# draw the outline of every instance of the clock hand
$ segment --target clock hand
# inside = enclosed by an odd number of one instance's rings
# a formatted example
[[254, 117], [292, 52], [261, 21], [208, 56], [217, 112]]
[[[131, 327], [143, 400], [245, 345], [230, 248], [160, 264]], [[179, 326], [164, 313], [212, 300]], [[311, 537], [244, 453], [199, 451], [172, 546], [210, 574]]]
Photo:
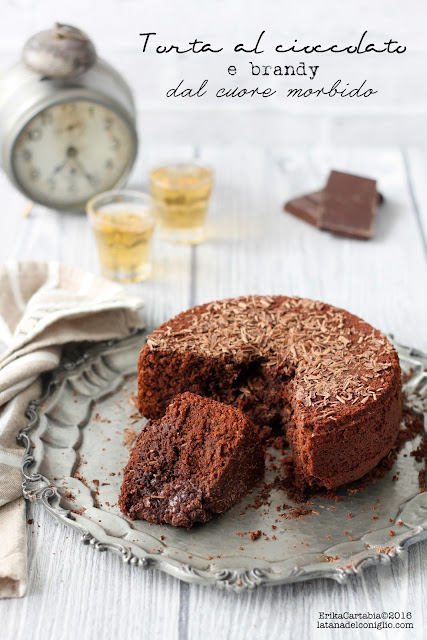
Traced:
[[94, 186], [96, 185], [96, 180], [94, 180], [93, 176], [87, 172], [83, 164], [80, 159], [77, 156], [73, 158], [74, 163], [78, 166], [81, 172], [91, 185]]
[[96, 182], [92, 176], [87, 172], [81, 161], [78, 157], [78, 151], [75, 147], [71, 146], [67, 148], [65, 161], [56, 167], [51, 175], [50, 179], [52, 180], [56, 174], [62, 171], [69, 163], [73, 163], [80, 171], [89, 182], [91, 185], [95, 186]]
[[54, 177], [65, 168], [71, 158], [72, 159], [76, 158], [78, 151], [75, 147], [71, 146], [69, 146], [66, 151], [66, 156], [64, 161], [60, 164], [56, 166], [49, 179], [49, 180], [53, 180]]
[[79, 122], [75, 122], [67, 125], [62, 128], [58, 128], [55, 132], [59, 135], [68, 134], [75, 131], [75, 130], [79, 131], [79, 136], [84, 130], [84, 126], [83, 124]]
[[49, 180], [52, 180], [59, 172], [63, 170], [68, 162], [69, 158], [67, 157], [60, 165], [56, 166], [51, 175], [50, 176]]

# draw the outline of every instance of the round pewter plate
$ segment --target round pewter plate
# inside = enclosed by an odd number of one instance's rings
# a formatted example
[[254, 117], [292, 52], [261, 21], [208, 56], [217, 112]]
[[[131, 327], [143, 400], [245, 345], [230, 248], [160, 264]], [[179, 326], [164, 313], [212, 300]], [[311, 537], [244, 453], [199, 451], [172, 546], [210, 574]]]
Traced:
[[[280, 489], [272, 489], [267, 503], [255, 509], [259, 490], [255, 491], [229, 511], [189, 530], [127, 519], [118, 509], [118, 495], [131, 441], [145, 421], [137, 416], [135, 404], [137, 356], [144, 340], [140, 332], [128, 338], [97, 345], [86, 351], [70, 355], [47, 380], [43, 398], [31, 403], [28, 410], [29, 425], [20, 432], [19, 440], [26, 448], [23, 464], [23, 486], [25, 498], [41, 503], [56, 519], [80, 532], [83, 542], [100, 551], [110, 550], [120, 555], [125, 563], [162, 570], [184, 581], [239, 591], [262, 585], [281, 584], [317, 578], [332, 578], [340, 582], [369, 564], [387, 561], [410, 545], [427, 537], [427, 492], [420, 493], [418, 474], [421, 467], [410, 454], [419, 444], [420, 437], [404, 445], [392, 470], [362, 491], [352, 495], [343, 493], [344, 499], [338, 502], [314, 497], [309, 505], [310, 514], [296, 517], [289, 499]], [[403, 385], [411, 404], [420, 410], [427, 399], [427, 358], [418, 351], [396, 345], [404, 373], [412, 370], [411, 380]], [[274, 471], [266, 472], [266, 482], [274, 480]], [[261, 535], [253, 541], [249, 533], [260, 531]]]

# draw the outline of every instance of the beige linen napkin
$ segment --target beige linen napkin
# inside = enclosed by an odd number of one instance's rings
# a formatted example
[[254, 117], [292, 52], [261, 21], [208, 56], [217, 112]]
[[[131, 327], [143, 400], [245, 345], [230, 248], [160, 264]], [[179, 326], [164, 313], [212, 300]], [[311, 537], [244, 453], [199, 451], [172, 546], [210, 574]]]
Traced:
[[143, 326], [137, 311], [142, 305], [142, 300], [128, 296], [120, 286], [75, 268], [54, 263], [21, 262], [0, 266], [0, 597], [18, 597], [24, 595], [27, 585], [27, 567], [25, 506], [21, 488], [21, 460], [23, 451], [16, 441], [17, 432], [29, 422], [25, 416], [29, 401], [41, 395], [40, 373], [56, 368], [59, 363], [63, 345], [70, 342], [103, 340], [127, 336], [131, 328]]

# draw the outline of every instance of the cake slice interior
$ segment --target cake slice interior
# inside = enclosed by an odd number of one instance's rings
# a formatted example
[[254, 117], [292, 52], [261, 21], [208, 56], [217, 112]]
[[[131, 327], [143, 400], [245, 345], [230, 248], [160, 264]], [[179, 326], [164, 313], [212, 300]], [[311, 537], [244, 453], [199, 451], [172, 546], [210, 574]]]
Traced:
[[136, 442], [125, 471], [119, 502], [120, 509], [132, 519], [143, 519], [156, 523], [165, 522], [173, 525], [190, 527], [197, 522], [206, 522], [215, 514], [222, 513], [244, 497], [264, 473], [264, 449], [253, 424], [239, 409], [192, 393], [186, 392], [175, 397], [162, 419], [150, 421], [146, 424]]

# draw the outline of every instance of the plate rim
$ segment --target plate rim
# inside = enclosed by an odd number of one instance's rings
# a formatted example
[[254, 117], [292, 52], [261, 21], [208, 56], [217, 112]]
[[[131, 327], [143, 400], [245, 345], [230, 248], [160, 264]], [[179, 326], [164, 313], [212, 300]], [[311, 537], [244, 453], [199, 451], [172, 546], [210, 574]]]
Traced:
[[[56, 519], [80, 534], [80, 541], [98, 551], [110, 551], [119, 556], [125, 564], [140, 567], [145, 570], [156, 569], [189, 583], [210, 586], [236, 592], [252, 590], [262, 585], [267, 586], [286, 584], [320, 578], [332, 579], [342, 584], [368, 566], [390, 563], [392, 559], [407, 550], [410, 546], [427, 538], [427, 527], [420, 526], [409, 528], [407, 533], [391, 551], [381, 552], [372, 547], [372, 553], [365, 547], [364, 556], [343, 568], [320, 563], [320, 567], [314, 569], [296, 565], [292, 568], [276, 571], [272, 568], [247, 568], [217, 569], [210, 562], [206, 569], [196, 568], [187, 563], [143, 551], [143, 557], [136, 556], [131, 549], [118, 542], [109, 542], [101, 541], [72, 516], [71, 511], [60, 506], [61, 497], [57, 489], [46, 477], [39, 473], [32, 473], [31, 469], [36, 463], [31, 432], [39, 425], [40, 411], [57, 386], [61, 376], [82, 369], [104, 352], [135, 343], [148, 335], [145, 329], [135, 329], [126, 337], [98, 342], [82, 350], [76, 351], [45, 377], [46, 389], [40, 398], [30, 401], [25, 414], [29, 421], [19, 432], [17, 440], [25, 449], [21, 465], [23, 494], [26, 499], [41, 504]], [[415, 348], [406, 347], [395, 342], [393, 335], [388, 335], [399, 354], [403, 353], [407, 358], [415, 358], [427, 361], [427, 355]], [[424, 506], [427, 510], [427, 491], [423, 494], [419, 493], [404, 504], [421, 495], [425, 495]], [[121, 379], [125, 380], [128, 374], [120, 373]]]

